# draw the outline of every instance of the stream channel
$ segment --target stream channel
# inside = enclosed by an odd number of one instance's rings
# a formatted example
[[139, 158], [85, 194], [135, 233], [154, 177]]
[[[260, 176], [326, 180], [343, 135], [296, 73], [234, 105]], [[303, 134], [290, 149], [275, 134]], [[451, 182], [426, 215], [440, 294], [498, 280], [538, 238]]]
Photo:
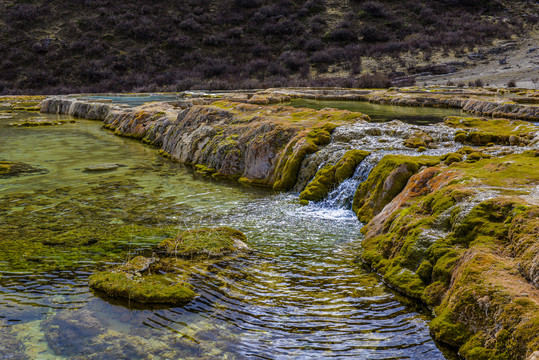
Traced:
[[[7, 126], [19, 116], [58, 117], [21, 112], [0, 120], [0, 160], [19, 161], [35, 166], [33, 171], [16, 177], [0, 177], [0, 359], [304, 359], [325, 358], [382, 359], [458, 359], [457, 355], [434, 341], [428, 331], [429, 310], [391, 290], [360, 261], [361, 225], [342, 200], [337, 205], [301, 207], [295, 194], [286, 194], [215, 181], [199, 176], [183, 166], [160, 157], [155, 150], [136, 141], [115, 136], [96, 122], [77, 119], [73, 124], [24, 128]], [[124, 261], [141, 252], [148, 252], [164, 238], [182, 230], [203, 226], [230, 226], [245, 232], [254, 251], [232, 261], [223, 261], [211, 267], [209, 271], [194, 274], [193, 283], [199, 296], [184, 307], [151, 308], [104, 299], [88, 289], [87, 278], [92, 272]], [[121, 164], [116, 170], [105, 172], [84, 172], [86, 167], [103, 163]], [[436, 116], [455, 115], [455, 110], [436, 110]], [[411, 110], [426, 110], [404, 108], [405, 116], [413, 116]]]

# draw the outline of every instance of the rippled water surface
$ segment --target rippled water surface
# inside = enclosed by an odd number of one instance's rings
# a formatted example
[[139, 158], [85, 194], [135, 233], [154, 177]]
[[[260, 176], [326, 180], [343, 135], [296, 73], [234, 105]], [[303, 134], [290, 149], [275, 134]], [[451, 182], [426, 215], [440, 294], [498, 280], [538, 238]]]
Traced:
[[[0, 242], [0, 359], [113, 359], [202, 359], [302, 359], [325, 358], [382, 359], [443, 359], [456, 357], [450, 351], [439, 348], [428, 333], [429, 315], [425, 310], [388, 289], [375, 274], [364, 268], [358, 258], [361, 240], [360, 225], [351, 212], [341, 209], [328, 210], [322, 207], [301, 207], [294, 196], [210, 181], [158, 156], [156, 151], [134, 141], [117, 137], [101, 129], [99, 123], [79, 120], [75, 123], [56, 127], [24, 128], [7, 128], [8, 119], [0, 119], [0, 160], [21, 161], [39, 168], [40, 172], [0, 179], [0, 226], [6, 230]], [[232, 226], [245, 232], [254, 251], [233, 260], [221, 261], [206, 271], [193, 274], [192, 282], [200, 296], [184, 307], [144, 309], [133, 303], [109, 302], [88, 290], [87, 278], [94, 270], [123, 261], [141, 251], [149, 251], [164, 237], [180, 229], [218, 225]], [[117, 170], [100, 173], [83, 172], [85, 167], [102, 163], [121, 164]], [[101, 237], [117, 234], [105, 243]]]

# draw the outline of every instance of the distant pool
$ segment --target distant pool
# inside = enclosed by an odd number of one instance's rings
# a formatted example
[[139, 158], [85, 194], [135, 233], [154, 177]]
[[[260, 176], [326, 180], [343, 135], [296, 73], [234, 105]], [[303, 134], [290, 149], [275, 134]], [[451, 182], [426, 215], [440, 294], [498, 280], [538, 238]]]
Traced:
[[123, 95], [116, 94], [112, 95], [107, 95], [89, 96], [84, 98], [93, 99], [109, 100], [115, 104], [125, 104], [129, 106], [134, 107], [142, 105], [149, 102], [177, 101], [180, 98], [175, 94], [142, 94], [138, 95], [134, 94], [129, 94]]

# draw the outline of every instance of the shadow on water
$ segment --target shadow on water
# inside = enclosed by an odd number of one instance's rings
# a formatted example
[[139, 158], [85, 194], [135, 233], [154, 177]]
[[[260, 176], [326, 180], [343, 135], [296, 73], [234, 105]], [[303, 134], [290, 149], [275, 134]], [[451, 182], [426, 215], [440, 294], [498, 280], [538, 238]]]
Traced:
[[[134, 141], [117, 137], [101, 129], [98, 122], [79, 121], [74, 124], [49, 128], [10, 128], [0, 125], [0, 136], [9, 146], [0, 148], [0, 158], [23, 162], [45, 168], [49, 172], [0, 179], [0, 353], [16, 358], [56, 359], [60, 358], [199, 359], [300, 359], [323, 358], [414, 359], [456, 359], [455, 353], [436, 344], [428, 333], [429, 311], [385, 287], [376, 274], [365, 269], [358, 261], [361, 240], [360, 225], [351, 212], [333, 213], [324, 208], [312, 209], [301, 207], [294, 196], [201, 179], [180, 165], [160, 158], [155, 151]], [[184, 307], [150, 308], [101, 298], [88, 289], [87, 278], [94, 270], [122, 262], [139, 253], [149, 251], [165, 237], [174, 235], [179, 229], [224, 225], [234, 227], [246, 233], [253, 251], [237, 259], [218, 262], [205, 271], [195, 271], [191, 277], [199, 296]], [[85, 167], [100, 163], [117, 163], [125, 165], [107, 173], [85, 173]]]

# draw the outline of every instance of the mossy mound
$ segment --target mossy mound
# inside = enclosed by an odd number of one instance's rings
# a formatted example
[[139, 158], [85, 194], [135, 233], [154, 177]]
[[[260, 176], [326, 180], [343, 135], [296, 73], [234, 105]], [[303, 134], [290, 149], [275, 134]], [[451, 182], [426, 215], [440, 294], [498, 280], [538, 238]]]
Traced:
[[[524, 359], [537, 349], [539, 342], [539, 296], [537, 290], [539, 283], [539, 270], [536, 265], [539, 254], [539, 207], [526, 201], [533, 199], [533, 191], [539, 184], [539, 159], [536, 150], [497, 158], [483, 159], [473, 162], [457, 162], [448, 167], [442, 166], [425, 168], [410, 178], [405, 188], [377, 215], [361, 230], [367, 235], [362, 244], [363, 249], [362, 258], [380, 273], [391, 286], [408, 295], [421, 300], [434, 309], [436, 317], [431, 324], [431, 331], [437, 340], [458, 348], [460, 354], [471, 359]], [[476, 200], [484, 197], [484, 188], [495, 189], [498, 195], [481, 201]]]
[[314, 179], [310, 182], [304, 190], [299, 196], [300, 200], [317, 201], [323, 200], [329, 192], [338, 186], [342, 182], [352, 176], [357, 167], [370, 153], [366, 151], [356, 150], [348, 150], [336, 164], [327, 166], [317, 172]]
[[192, 290], [192, 286], [181, 277], [172, 274], [160, 275], [155, 275], [135, 276], [122, 272], [100, 272], [89, 276], [89, 284], [92, 289], [106, 293], [109, 297], [120, 298], [144, 304], [152, 303], [178, 305], [186, 303], [196, 297], [196, 293]]
[[221, 227], [217, 228], [204, 228], [180, 232], [176, 238], [172, 239], [165, 239], [159, 244], [159, 248], [163, 250], [168, 256], [195, 257], [215, 257], [234, 252], [248, 249], [246, 242], [247, 238], [241, 231], [226, 227]]
[[525, 121], [518, 120], [496, 119], [473, 118], [451, 117], [447, 117], [444, 122], [448, 126], [460, 129], [455, 135], [455, 141], [465, 144], [480, 146], [485, 146], [495, 144], [517, 146], [523, 146], [528, 145], [537, 133], [537, 127]]
[[434, 147], [434, 139], [429, 135], [421, 131], [417, 131], [414, 133], [407, 139], [403, 142], [403, 145], [410, 148], [417, 148], [415, 149], [423, 148], [425, 149], [429, 147]]
[[442, 156], [441, 159], [446, 165], [451, 165], [452, 163], [459, 162], [463, 160], [463, 156], [461, 154], [457, 153], [449, 153]]
[[369, 175], [368, 179], [359, 186], [354, 196], [353, 205], [353, 210], [357, 215], [360, 221], [367, 223], [372, 217], [380, 212], [384, 206], [392, 200], [396, 195], [400, 193], [407, 183], [411, 176], [417, 172], [422, 166], [432, 166], [437, 164], [441, 161], [439, 157], [425, 156], [417, 156], [417, 157], [398, 155], [386, 155], [374, 168]]
[[187, 278], [193, 270], [199, 271], [222, 259], [224, 255], [247, 249], [246, 236], [241, 232], [231, 228], [221, 227], [219, 228], [205, 228], [181, 232], [175, 239], [166, 239], [159, 244], [159, 248], [164, 251], [164, 258], [137, 256], [129, 261], [109, 271], [99, 272], [89, 277], [89, 284], [92, 289], [106, 293], [110, 297], [133, 301], [144, 304], [161, 304], [180, 305], [190, 301], [196, 296], [192, 286], [187, 282]]

